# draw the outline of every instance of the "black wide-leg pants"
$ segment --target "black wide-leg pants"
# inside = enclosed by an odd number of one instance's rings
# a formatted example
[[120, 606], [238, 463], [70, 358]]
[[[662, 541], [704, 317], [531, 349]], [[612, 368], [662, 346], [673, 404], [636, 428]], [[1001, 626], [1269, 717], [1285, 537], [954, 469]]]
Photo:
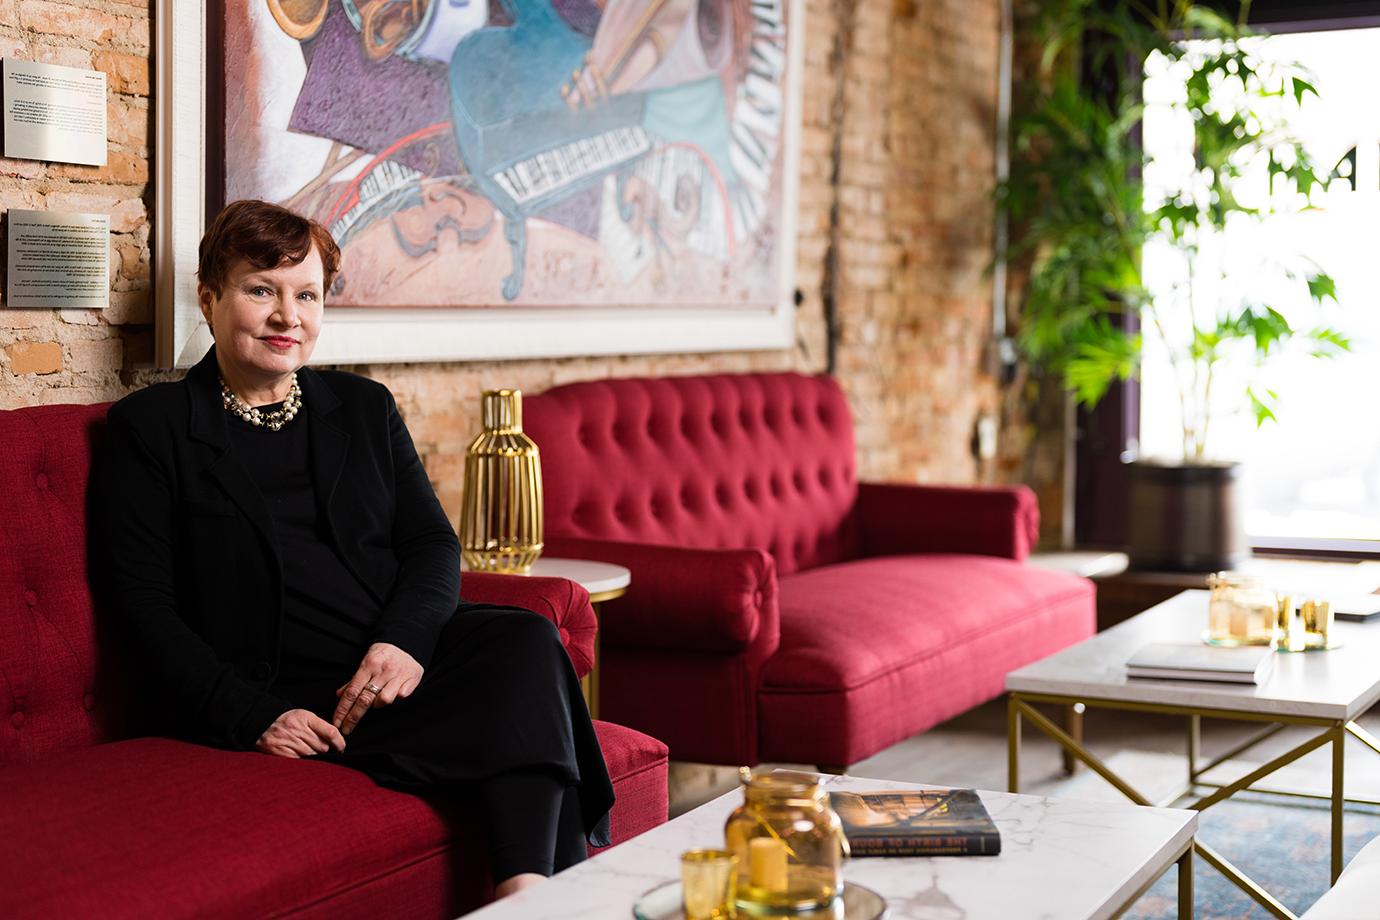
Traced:
[[[432, 661], [411, 696], [367, 712], [346, 740], [346, 751], [319, 755], [319, 759], [361, 770], [383, 787], [470, 804], [488, 824], [496, 881], [521, 871], [554, 872], [583, 857], [585, 839], [597, 846], [608, 845], [608, 814], [615, 796], [577, 677], [554, 625], [543, 616], [518, 608], [462, 603], [441, 633]], [[351, 678], [360, 662], [296, 665], [288, 658], [272, 692], [330, 721], [339, 702], [334, 692]]]

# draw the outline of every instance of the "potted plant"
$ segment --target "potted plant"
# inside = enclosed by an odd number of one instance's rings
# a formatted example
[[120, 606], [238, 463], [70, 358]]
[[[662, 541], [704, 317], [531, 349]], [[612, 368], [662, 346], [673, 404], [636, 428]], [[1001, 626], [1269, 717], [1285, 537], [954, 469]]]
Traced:
[[[1308, 207], [1321, 182], [1307, 151], [1288, 133], [1288, 117], [1316, 91], [1300, 69], [1271, 63], [1259, 55], [1259, 39], [1245, 28], [1246, 4], [1237, 23], [1196, 4], [1064, 0], [1040, 4], [1034, 20], [1041, 37], [1040, 79], [1029, 81], [1013, 131], [1015, 153], [1012, 176], [1000, 191], [1013, 220], [1012, 256], [1029, 260], [1029, 279], [1020, 318], [1019, 342], [1028, 361], [1059, 378], [1078, 404], [1094, 407], [1113, 383], [1139, 374], [1147, 348], [1163, 356], [1177, 389], [1184, 450], [1179, 457], [1131, 462], [1129, 522], [1132, 563], [1138, 567], [1206, 570], [1231, 567], [1246, 551], [1234, 494], [1239, 465], [1210, 454], [1212, 425], [1223, 412], [1250, 411], [1259, 426], [1275, 419], [1277, 393], [1259, 382], [1258, 372], [1285, 350], [1300, 348], [1324, 358], [1349, 348], [1345, 335], [1243, 288], [1220, 258], [1226, 234], [1281, 208]], [[1141, 65], [1171, 75], [1175, 91], [1155, 100], [1158, 117], [1177, 117], [1190, 143], [1176, 156], [1147, 157], [1138, 139], [1148, 105], [1142, 98]], [[1335, 297], [1335, 283], [1321, 268], [1301, 260], [1271, 258], [1251, 272], [1252, 280], [1273, 276], [1272, 296], [1294, 285], [1317, 306]], [[1158, 290], [1148, 289], [1141, 266], [1148, 251], [1178, 267], [1179, 280]], [[1216, 275], [1222, 296], [1204, 298], [1203, 275]]]

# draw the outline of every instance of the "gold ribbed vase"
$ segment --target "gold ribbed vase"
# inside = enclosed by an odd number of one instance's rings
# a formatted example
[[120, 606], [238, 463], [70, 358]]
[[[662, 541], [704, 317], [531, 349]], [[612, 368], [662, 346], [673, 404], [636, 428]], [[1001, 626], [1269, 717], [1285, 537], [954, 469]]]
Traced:
[[483, 430], [467, 448], [464, 476], [464, 493], [460, 535], [463, 558], [469, 570], [526, 574], [543, 549], [542, 481], [538, 446], [522, 430], [521, 390], [486, 390], [482, 397]]

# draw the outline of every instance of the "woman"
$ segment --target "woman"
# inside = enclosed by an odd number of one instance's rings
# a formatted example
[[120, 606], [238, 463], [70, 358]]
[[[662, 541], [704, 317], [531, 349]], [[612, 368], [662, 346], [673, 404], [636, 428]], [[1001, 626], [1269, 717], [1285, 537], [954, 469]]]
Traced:
[[360, 376], [305, 368], [322, 325], [324, 299], [340, 266], [340, 251], [322, 226], [269, 203], [240, 200], [219, 213], [200, 244], [197, 297], [216, 344], [181, 382], [158, 384], [124, 398], [109, 413], [110, 448], [94, 493], [105, 533], [110, 592], [167, 707], [168, 729], [189, 740], [287, 758], [316, 757], [365, 771], [382, 786], [473, 801], [487, 819], [496, 895], [503, 897], [584, 858], [586, 840], [607, 845], [607, 815], [614, 795], [575, 675], [553, 624], [532, 612], [459, 602], [459, 548], [388, 389]]

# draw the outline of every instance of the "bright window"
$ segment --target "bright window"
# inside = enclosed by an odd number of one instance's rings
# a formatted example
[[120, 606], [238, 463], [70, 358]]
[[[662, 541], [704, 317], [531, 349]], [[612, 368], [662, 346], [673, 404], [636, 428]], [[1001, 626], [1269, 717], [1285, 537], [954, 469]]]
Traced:
[[[1212, 457], [1242, 461], [1247, 531], [1257, 546], [1305, 546], [1338, 541], [1380, 541], [1380, 277], [1380, 108], [1375, 101], [1375, 88], [1380, 85], [1380, 28], [1280, 35], [1262, 41], [1261, 55], [1299, 63], [1310, 72], [1320, 96], [1310, 97], [1291, 124], [1324, 174], [1335, 166], [1338, 175], [1326, 193], [1314, 197], [1320, 208], [1230, 228], [1218, 246], [1205, 247], [1199, 259], [1219, 260], [1226, 273], [1225, 287], [1199, 279], [1193, 297], [1201, 306], [1249, 292], [1292, 318], [1302, 310], [1351, 337], [1354, 351], [1329, 361], [1291, 355], [1272, 363], [1257, 382], [1279, 393], [1278, 421], [1257, 430], [1243, 396], [1246, 379], [1224, 381], [1207, 448]], [[1142, 372], [1141, 453], [1173, 458], [1183, 456], [1176, 390], [1165, 354], [1147, 339]], [[1191, 133], [1159, 104], [1182, 89], [1182, 77], [1147, 64], [1144, 142], [1148, 159], [1166, 164], [1189, 162]], [[1254, 268], [1270, 252], [1310, 258], [1336, 279], [1339, 303], [1318, 313], [1300, 284], [1290, 291], [1259, 289], [1267, 275]], [[1173, 309], [1185, 309], [1189, 268], [1167, 252], [1148, 247], [1144, 257], [1145, 281], [1157, 297], [1178, 297]], [[1265, 199], [1267, 184], [1262, 172], [1242, 194]], [[1156, 170], [1146, 169], [1147, 200], [1155, 199]]]

